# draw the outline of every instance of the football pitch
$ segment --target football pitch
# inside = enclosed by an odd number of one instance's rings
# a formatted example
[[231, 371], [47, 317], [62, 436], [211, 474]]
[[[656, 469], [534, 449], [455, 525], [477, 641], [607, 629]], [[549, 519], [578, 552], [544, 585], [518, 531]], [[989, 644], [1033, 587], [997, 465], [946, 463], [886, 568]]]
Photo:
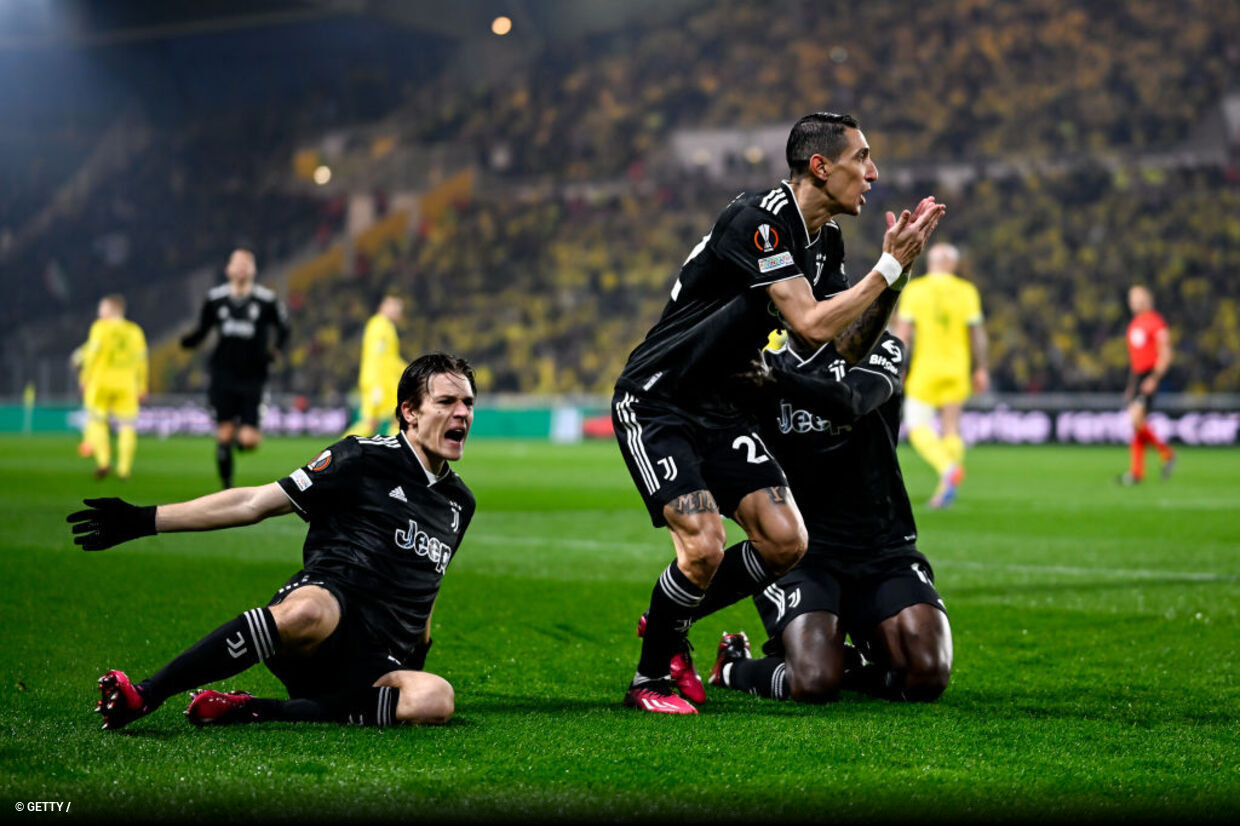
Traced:
[[[456, 687], [457, 715], [447, 727], [374, 729], [286, 724], [196, 730], [182, 717], [183, 697], [118, 733], [100, 732], [94, 680], [110, 667], [144, 678], [215, 626], [265, 601], [300, 565], [304, 523], [292, 515], [224, 533], [157, 536], [96, 554], [78, 551], [63, 517], [85, 496], [119, 495], [141, 505], [190, 498], [214, 489], [213, 443], [200, 439], [141, 440], [134, 480], [94, 482], [71, 437], [0, 437], [0, 728], [1, 817], [6, 819], [223, 820], [685, 820], [689, 821], [1235, 819], [1240, 805], [1240, 450], [1182, 448], [1175, 478], [1122, 489], [1112, 479], [1127, 463], [1125, 448], [976, 448], [957, 505], [945, 513], [917, 509], [921, 540], [950, 613], [956, 651], [951, 685], [937, 704], [906, 706], [846, 693], [836, 705], [805, 707], [712, 688], [697, 717], [665, 717], [629, 711], [619, 703], [638, 657], [634, 625], [671, 550], [666, 532], [652, 530], [613, 443], [554, 446], [535, 442], [473, 441], [457, 468], [478, 497], [478, 514], [443, 583], [427, 666]], [[273, 439], [238, 461], [237, 484], [265, 484], [313, 457], [331, 439]], [[700, 670], [708, 672], [721, 631], [746, 630], [757, 648], [765, 636], [748, 601], [701, 621], [692, 631]], [[914, 503], [924, 502], [934, 485], [931, 473], [910, 452], [901, 454]], [[220, 685], [280, 697], [280, 684], [260, 666]], [[19, 807], [46, 800], [71, 804], [67, 814], [23, 813]]]

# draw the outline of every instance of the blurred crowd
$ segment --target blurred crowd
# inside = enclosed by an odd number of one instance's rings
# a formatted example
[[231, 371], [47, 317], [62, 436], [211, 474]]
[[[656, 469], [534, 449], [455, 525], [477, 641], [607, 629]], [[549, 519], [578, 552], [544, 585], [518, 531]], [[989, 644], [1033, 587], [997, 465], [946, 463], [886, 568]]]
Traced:
[[[356, 372], [360, 331], [385, 291], [396, 291], [410, 301], [401, 341], [408, 355], [437, 347], [467, 354], [480, 366], [480, 385], [489, 392], [609, 393], [628, 353], [659, 315], [682, 259], [734, 192], [664, 188], [595, 198], [546, 197], [528, 202], [474, 199], [435, 223], [424, 222], [346, 275], [320, 283], [303, 295], [292, 295], [294, 340], [288, 383], [295, 390], [321, 398], [348, 390]], [[1098, 170], [1091, 173], [978, 181], [960, 190], [935, 193], [951, 206], [938, 234], [963, 249], [962, 274], [979, 284], [991, 342], [995, 390], [1008, 392], [1115, 391], [1124, 385], [1127, 368], [1124, 332], [1128, 319], [1124, 295], [1133, 282], [1149, 285], [1174, 332], [1178, 357], [1164, 387], [1170, 391], [1235, 391], [1240, 385], [1240, 324], [1235, 297], [1221, 294], [1232, 273], [1240, 271], [1240, 190], [1217, 170]], [[932, 186], [904, 191], [879, 187], [861, 219], [842, 218], [852, 278], [863, 276], [880, 252], [883, 210], [909, 206]]]
[[[365, 115], [381, 115], [377, 100], [391, 93], [406, 137], [464, 148], [482, 174], [473, 194], [432, 215], [421, 215], [376, 248], [350, 251], [328, 277], [286, 292], [293, 335], [275, 387], [322, 401], [342, 400], [354, 388], [363, 326], [386, 291], [407, 298], [402, 344], [407, 356], [436, 347], [466, 354], [478, 366], [480, 386], [489, 392], [608, 393], [629, 352], [659, 315], [680, 263], [742, 183], [711, 181], [668, 164], [666, 146], [675, 129], [785, 126], [805, 111], [824, 109], [857, 113], [880, 163], [932, 176], [935, 163], [981, 168], [986, 160], [1020, 161], [1022, 171], [979, 175], [950, 186], [884, 176], [862, 218], [843, 220], [851, 276], [862, 276], [879, 253], [883, 209], [905, 206], [931, 191], [951, 207], [938, 233], [964, 252], [963, 274], [979, 284], [991, 342], [996, 391], [1114, 391], [1124, 385], [1125, 288], [1146, 282], [1172, 327], [1179, 356], [1164, 386], [1170, 391], [1240, 391], [1240, 310], [1231, 289], [1240, 259], [1240, 167], [1214, 164], [1178, 167], [1139, 161], [1141, 155], [1194, 146], [1240, 75], [1240, 4], [1198, 0], [1081, 4], [1060, 0], [1003, 3], [957, 0], [916, 5], [884, 0], [840, 4], [721, 1], [696, 5], [682, 20], [636, 25], [546, 48], [531, 64], [495, 83], [448, 90], [435, 84], [366, 83]], [[232, 243], [254, 243], [261, 267], [327, 243], [345, 222], [341, 200], [321, 201], [286, 186], [295, 144], [288, 125], [296, 96], [279, 108], [220, 111], [167, 126], [127, 171], [104, 182], [58, 228], [5, 262], [26, 280], [1, 312], [7, 324], [74, 298], [131, 288], [223, 261]], [[202, 360], [180, 360], [165, 375], [167, 390], [197, 389]], [[340, 122], [330, 98], [301, 101], [319, 126]], [[4, 193], [0, 216], [21, 212], [22, 193]], [[177, 323], [139, 305], [138, 321]]]
[[[26, 276], [0, 309], [0, 321], [8, 326], [52, 307], [93, 306], [102, 284], [110, 291], [131, 293], [153, 282], [181, 276], [199, 266], [221, 266], [235, 243], [252, 244], [260, 261], [277, 261], [292, 254], [315, 235], [329, 207], [314, 197], [292, 193], [268, 173], [274, 158], [286, 159], [289, 149], [270, 134], [279, 128], [278, 119], [255, 113], [223, 114], [164, 131], [119, 174], [104, 177], [86, 196], [73, 203], [57, 221], [54, 231], [39, 234], [4, 260], [4, 269]], [[236, 135], [248, 134], [256, 147], [276, 147], [273, 152], [237, 152]]]
[[1240, 4], [1204, 0], [1077, 3], [1072, 0], [1026, 0], [1016, 3], [964, 0], [914, 4], [891, 0], [839, 3], [806, 2], [774, 4], [726, 0], [705, 4], [687, 17], [560, 45], [528, 72], [469, 96], [427, 97], [419, 113], [425, 137], [471, 143], [479, 162], [503, 173], [586, 181], [634, 170], [674, 129], [781, 124], [803, 112], [821, 109], [858, 114], [880, 156], [889, 160], [956, 160], [1014, 156], [1053, 157], [1107, 150], [1164, 147], [1183, 140], [1240, 74]]

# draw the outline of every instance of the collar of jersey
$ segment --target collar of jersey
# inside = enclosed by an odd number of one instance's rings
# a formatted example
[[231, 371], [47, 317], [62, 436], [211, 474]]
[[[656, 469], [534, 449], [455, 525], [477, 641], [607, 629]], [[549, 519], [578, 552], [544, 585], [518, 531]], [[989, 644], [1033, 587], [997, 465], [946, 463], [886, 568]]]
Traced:
[[448, 477], [450, 470], [449, 464], [445, 461], [443, 469], [440, 475], [436, 476], [429, 471], [422, 462], [421, 458], [408, 440], [403, 431], [398, 433], [398, 439], [408, 450], [417, 465], [425, 475], [428, 487]]
[[[807, 224], [804, 218], [789, 181], [785, 179], [781, 181], [782, 186], [786, 188], [790, 199], [796, 210], [804, 231], [807, 246], [813, 246], [821, 237], [822, 227], [813, 239], [810, 238]], [[824, 226], [831, 225], [838, 229], [838, 225], [831, 218]]]

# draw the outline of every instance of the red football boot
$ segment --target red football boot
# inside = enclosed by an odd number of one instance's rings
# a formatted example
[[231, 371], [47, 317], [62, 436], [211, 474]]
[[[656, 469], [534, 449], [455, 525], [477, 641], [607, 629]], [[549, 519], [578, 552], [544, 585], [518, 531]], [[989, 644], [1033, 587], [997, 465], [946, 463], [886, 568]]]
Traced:
[[697, 714], [697, 709], [675, 693], [669, 680], [659, 679], [636, 685], [631, 685], [624, 698], [624, 704], [628, 707], [647, 712], [670, 714]]
[[[700, 703], [706, 701], [706, 695], [702, 681], [694, 665], [692, 657], [692, 646], [686, 637], [683, 641], [681, 649], [672, 656], [670, 663], [670, 674], [672, 682], [684, 698], [696, 703]], [[639, 619], [637, 627], [637, 634], [639, 638], [644, 637], [647, 619], [644, 612]]]
[[129, 723], [154, 711], [158, 704], [150, 704], [138, 688], [133, 684], [124, 672], [117, 670], [111, 670], [97, 680], [102, 695], [94, 710], [104, 717], [103, 730], [118, 730]]
[[723, 670], [725, 665], [743, 659], [751, 659], [750, 643], [746, 634], [742, 632], [731, 634], [724, 632], [718, 645], [716, 661], [708, 678], [709, 683], [714, 686], [723, 686]]
[[258, 721], [257, 713], [246, 708], [254, 697], [246, 692], [225, 693], [213, 690], [205, 690], [193, 694], [190, 704], [184, 714], [194, 726], [240, 724]]

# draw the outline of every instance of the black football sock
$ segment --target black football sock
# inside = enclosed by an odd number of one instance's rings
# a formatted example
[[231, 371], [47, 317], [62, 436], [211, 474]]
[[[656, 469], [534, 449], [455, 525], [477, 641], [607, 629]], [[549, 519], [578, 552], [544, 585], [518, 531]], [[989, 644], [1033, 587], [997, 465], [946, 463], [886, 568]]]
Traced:
[[400, 689], [386, 686], [368, 688], [315, 698], [305, 698], [286, 700], [255, 698], [245, 706], [257, 713], [260, 720], [292, 722], [333, 722], [378, 727], [396, 724]]
[[216, 449], [216, 457], [217, 467], [223, 488], [228, 488], [232, 487], [233, 472], [233, 462], [232, 447], [230, 443], [222, 442], [217, 442]]
[[652, 592], [635, 684], [668, 676], [671, 658], [677, 651], [688, 632], [695, 609], [702, 599], [703, 593], [673, 562], [660, 576]]
[[731, 605], [756, 593], [775, 579], [774, 573], [769, 570], [765, 561], [750, 542], [746, 540], [730, 547], [725, 551], [723, 559], [701, 601], [693, 614], [694, 621]]
[[737, 659], [729, 665], [725, 665], [722, 674], [725, 686], [763, 697], [785, 701], [790, 695], [785, 661], [781, 658], [766, 657], [758, 659]]
[[250, 610], [219, 627], [176, 658], [156, 674], [137, 686], [149, 700], [160, 704], [169, 696], [238, 674], [273, 655], [279, 648], [278, 630], [271, 612], [265, 607]]

